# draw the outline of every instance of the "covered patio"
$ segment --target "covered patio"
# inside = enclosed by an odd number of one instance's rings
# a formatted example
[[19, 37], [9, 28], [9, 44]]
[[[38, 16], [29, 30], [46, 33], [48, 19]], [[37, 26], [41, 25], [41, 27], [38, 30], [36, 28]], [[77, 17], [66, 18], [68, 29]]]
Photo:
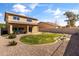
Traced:
[[38, 26], [34, 24], [24, 24], [18, 23], [20, 24], [16, 23], [9, 23], [8, 26], [8, 33], [15, 33], [19, 34], [30, 33], [38, 32]]

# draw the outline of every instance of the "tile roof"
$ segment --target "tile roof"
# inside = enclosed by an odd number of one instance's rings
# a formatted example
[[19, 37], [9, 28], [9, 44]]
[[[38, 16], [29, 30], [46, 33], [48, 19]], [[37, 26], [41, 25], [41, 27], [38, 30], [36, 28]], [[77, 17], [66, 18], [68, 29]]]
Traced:
[[13, 15], [22, 17], [26, 18], [30, 18], [34, 20], [38, 20], [38, 19], [30, 17], [23, 15], [13, 13], [7, 12], [5, 12], [5, 16], [6, 14], [10, 15]]

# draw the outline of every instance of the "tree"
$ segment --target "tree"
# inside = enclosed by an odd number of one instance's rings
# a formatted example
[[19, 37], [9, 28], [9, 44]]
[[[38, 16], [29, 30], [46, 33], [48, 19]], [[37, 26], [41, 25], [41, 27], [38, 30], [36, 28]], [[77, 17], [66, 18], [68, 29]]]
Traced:
[[70, 27], [74, 27], [75, 25], [76, 20], [77, 22], [78, 16], [79, 15], [72, 13], [74, 12], [70, 12], [68, 11], [63, 14], [66, 15], [68, 19], [69, 20], [64, 20], [67, 21], [67, 26]]

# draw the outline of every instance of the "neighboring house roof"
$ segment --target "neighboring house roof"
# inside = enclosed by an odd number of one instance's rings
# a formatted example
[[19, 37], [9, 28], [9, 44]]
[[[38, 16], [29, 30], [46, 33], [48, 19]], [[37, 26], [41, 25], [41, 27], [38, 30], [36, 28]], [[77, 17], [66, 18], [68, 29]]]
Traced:
[[59, 27], [60, 26], [54, 23], [48, 22], [40, 22], [38, 25], [41, 31], [41, 29], [47, 29]]
[[5, 16], [6, 14], [11, 15], [22, 17], [27, 18], [29, 18], [34, 20], [38, 20], [38, 19], [26, 16], [13, 13], [8, 12], [10, 13], [6, 12], [5, 12]]
[[38, 24], [50, 25], [50, 26], [59, 27], [59, 25], [54, 23], [48, 22], [41, 22]]

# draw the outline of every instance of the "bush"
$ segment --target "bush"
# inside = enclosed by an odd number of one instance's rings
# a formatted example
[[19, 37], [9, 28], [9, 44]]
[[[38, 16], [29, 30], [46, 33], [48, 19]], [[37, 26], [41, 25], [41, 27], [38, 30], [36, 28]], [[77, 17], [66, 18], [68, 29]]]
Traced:
[[10, 39], [12, 39], [16, 38], [16, 34], [11, 34], [7, 37]]
[[8, 45], [6, 46], [13, 46], [17, 45], [17, 42], [15, 41], [10, 41]]

